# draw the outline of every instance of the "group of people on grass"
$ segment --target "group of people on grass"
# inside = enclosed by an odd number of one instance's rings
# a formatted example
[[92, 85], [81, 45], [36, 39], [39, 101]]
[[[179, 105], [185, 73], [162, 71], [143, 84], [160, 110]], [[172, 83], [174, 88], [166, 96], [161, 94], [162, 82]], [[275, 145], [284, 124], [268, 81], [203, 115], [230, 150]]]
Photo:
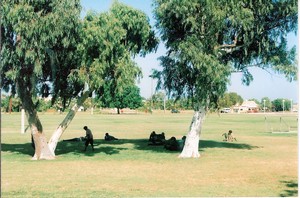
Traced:
[[[177, 140], [174, 136], [167, 140], [166, 140], [164, 131], [163, 133], [158, 134], [154, 131], [152, 131], [149, 138], [149, 142], [148, 145], [163, 145], [165, 149], [172, 151], [182, 151], [183, 148], [185, 143], [186, 137], [187, 136], [182, 136], [181, 140]], [[86, 151], [89, 144], [91, 145], [93, 152], [94, 150], [94, 141], [92, 132], [86, 125], [82, 128], [84, 129], [86, 133], [85, 137], [74, 138], [62, 141], [85, 141], [85, 147], [83, 151]], [[229, 130], [228, 133], [223, 133], [222, 136], [224, 136], [223, 142], [224, 141], [233, 142], [234, 140], [237, 141], [233, 134], [232, 130]], [[104, 139], [105, 141], [109, 141], [118, 140], [118, 138], [116, 138], [108, 133], [105, 133]]]
[[165, 138], [165, 133], [163, 132], [160, 134], [158, 134], [154, 131], [152, 131], [149, 138], [149, 144], [147, 145], [163, 145], [165, 149], [172, 151], [180, 151], [183, 149], [185, 142], [186, 136], [183, 136], [181, 140], [177, 140], [174, 136], [167, 140]]
[[[91, 145], [93, 152], [94, 150], [94, 140], [92, 132], [87, 126], [84, 126], [83, 129], [84, 129], [86, 133], [85, 137], [74, 138], [65, 140], [62, 141], [85, 141], [85, 147], [83, 151], [86, 151], [89, 144]], [[118, 138], [116, 138], [113, 136], [112, 136], [108, 133], [106, 133], [104, 137], [104, 140], [107, 141], [118, 140]]]

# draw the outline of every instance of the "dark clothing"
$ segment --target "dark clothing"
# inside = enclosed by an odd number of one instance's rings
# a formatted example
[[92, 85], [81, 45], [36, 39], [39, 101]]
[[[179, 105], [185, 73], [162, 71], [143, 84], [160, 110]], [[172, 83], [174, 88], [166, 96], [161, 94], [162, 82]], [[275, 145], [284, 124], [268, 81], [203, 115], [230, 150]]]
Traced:
[[152, 143], [148, 145], [163, 145], [165, 141], [165, 135], [163, 131], [161, 134], [156, 134], [154, 130], [150, 135], [149, 139], [149, 143], [150, 142]]
[[179, 146], [179, 150], [182, 151], [184, 147], [186, 138], [186, 136], [183, 136], [181, 140], [178, 141]]
[[[87, 147], [90, 143], [93, 149], [94, 150], [93, 146], [94, 148], [93, 143], [93, 139], [86, 139], [85, 143], [85, 147]], [[85, 148], [85, 150], [86, 150], [86, 149]]]
[[83, 128], [86, 130], [85, 145], [85, 149], [84, 150], [85, 152], [89, 144], [91, 144], [93, 152], [94, 150], [93, 139], [93, 135], [91, 131], [91, 130], [86, 127], [87, 128]]
[[172, 151], [176, 151], [180, 150], [180, 148], [179, 144], [176, 139], [177, 138], [173, 137], [171, 138], [165, 142], [165, 149]]
[[87, 128], [86, 131], [86, 139], [93, 139], [93, 135], [90, 129]]
[[110, 135], [107, 133], [106, 132], [104, 139], [107, 141], [118, 140], [118, 138], [114, 138], [116, 137]]
[[86, 140], [86, 138], [82, 137], [78, 137], [80, 138], [75, 138], [63, 140], [64, 141], [66, 141], [77, 142]]

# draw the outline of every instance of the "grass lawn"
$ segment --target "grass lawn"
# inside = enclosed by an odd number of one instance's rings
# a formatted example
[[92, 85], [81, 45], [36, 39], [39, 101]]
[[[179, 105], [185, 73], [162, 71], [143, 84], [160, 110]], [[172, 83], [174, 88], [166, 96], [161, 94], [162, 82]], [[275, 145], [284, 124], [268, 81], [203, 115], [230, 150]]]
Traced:
[[[197, 159], [178, 159], [179, 152], [166, 151], [162, 146], [149, 146], [147, 141], [152, 131], [165, 132], [167, 139], [174, 136], [178, 139], [187, 133], [192, 116], [192, 112], [182, 112], [178, 114], [162, 113], [157, 112], [153, 114], [113, 115], [78, 113], [60, 140], [84, 136], [83, 126], [87, 125], [93, 132], [96, 144], [94, 153], [89, 146], [87, 152], [81, 152], [84, 147], [83, 142], [59, 142], [57, 147], [55, 160], [45, 161], [31, 161], [33, 150], [30, 143], [30, 129], [24, 134], [20, 134], [20, 114], [1, 114], [1, 197], [130, 197], [179, 197], [220, 196], [224, 197], [259, 196], [298, 196], [298, 140], [296, 132], [278, 132], [288, 130], [297, 132], [297, 114], [268, 114], [266, 118], [261, 114], [208, 114], [204, 122], [199, 148], [201, 157]], [[56, 114], [39, 114], [48, 139], [65, 116]], [[222, 134], [231, 128], [238, 142], [223, 142]], [[120, 139], [114, 142], [104, 142], [103, 137], [106, 132]]]

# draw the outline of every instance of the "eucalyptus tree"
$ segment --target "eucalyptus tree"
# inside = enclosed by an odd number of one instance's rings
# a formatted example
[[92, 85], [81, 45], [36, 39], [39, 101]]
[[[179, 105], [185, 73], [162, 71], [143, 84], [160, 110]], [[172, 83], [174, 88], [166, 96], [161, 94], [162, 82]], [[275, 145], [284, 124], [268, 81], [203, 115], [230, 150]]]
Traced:
[[193, 99], [195, 113], [187, 137], [185, 145], [180, 157], [199, 157], [199, 141], [202, 123], [209, 105], [217, 102], [219, 97], [224, 94], [232, 72], [243, 72], [242, 82], [247, 85], [254, 79], [249, 71], [249, 67], [258, 67], [264, 70], [272, 70], [286, 76], [288, 80], [292, 80], [296, 77], [295, 47], [289, 50], [287, 46], [287, 32], [296, 31], [297, 21], [297, 0], [280, 0], [276, 1], [270, 0], [265, 1], [255, 0], [207, 0], [203, 1], [197, 0], [154, 0], [154, 12], [156, 20], [156, 25], [167, 48], [167, 52], [165, 56], [160, 57], [162, 71], [157, 70], [152, 74], [159, 78], [159, 84], [158, 88], [163, 87], [168, 93], [177, 97], [187, 96]]
[[158, 40], [155, 36], [154, 32], [151, 28], [148, 18], [145, 13], [115, 1], [110, 10], [106, 12], [98, 14], [90, 11], [81, 23], [81, 28], [79, 34], [80, 41], [77, 47], [77, 52], [80, 60], [79, 64], [80, 66], [70, 72], [68, 76], [68, 85], [73, 85], [71, 90], [80, 95], [76, 103], [69, 112], [64, 120], [53, 134], [49, 142], [49, 146], [53, 154], [59, 139], [71, 120], [72, 120], [77, 110], [86, 99], [94, 93], [99, 95], [102, 88], [106, 84], [110, 85], [111, 94], [115, 96], [118, 92], [122, 92], [126, 87], [133, 86], [138, 78], [142, 76], [141, 70], [132, 58], [138, 55], [143, 56], [156, 50], [158, 44]]
[[124, 87], [122, 91], [121, 89], [119, 92], [115, 93], [113, 87], [108, 81], [98, 93], [99, 95], [99, 100], [101, 101], [102, 107], [111, 108], [117, 108], [117, 113], [120, 114], [120, 109], [126, 108], [135, 109], [136, 109], [142, 106], [142, 98], [140, 95], [140, 89], [135, 85]]
[[46, 137], [43, 131], [43, 127], [37, 113], [35, 98], [38, 96], [47, 96], [50, 92], [50, 85], [53, 85], [53, 93], [54, 98], [68, 92], [68, 87], [64, 87], [68, 73], [74, 68], [76, 68], [76, 56], [75, 52], [78, 32], [80, 9], [79, 1], [72, 1], [64, 2], [55, 0], [50, 2], [45, 0], [39, 1], [17, 1], [3, 0], [1, 7], [1, 15], [2, 19], [1, 24], [2, 43], [1, 52], [1, 76], [2, 82], [1, 86], [4, 90], [9, 91], [13, 94], [18, 94], [21, 100], [22, 106], [25, 110], [31, 130], [32, 135], [35, 145], [35, 158], [53, 158], [53, 155], [48, 147]]
[[[137, 77], [141, 75], [141, 70], [131, 58], [136, 55], [143, 55], [156, 49], [157, 40], [149, 24], [149, 20], [145, 14], [128, 6], [115, 2], [109, 11], [100, 14], [90, 13], [81, 21], [80, 16], [80, 0], [64, 1], [52, 0], [33, 1], [27, 0], [19, 1], [3, 0], [1, 8], [2, 21], [1, 26], [2, 41], [1, 52], [1, 77], [2, 81], [1, 88], [18, 94], [25, 110], [32, 133], [35, 146], [35, 154], [33, 159], [53, 159], [55, 155], [55, 150], [59, 139], [74, 117], [78, 109], [91, 94], [102, 86], [105, 81], [111, 81], [116, 91], [124, 85], [133, 84]], [[35, 97], [51, 95], [54, 103], [57, 98], [62, 99], [63, 109], [67, 107], [72, 99], [78, 100], [54, 132], [48, 143], [45, 135], [33, 101]]]
[[77, 110], [86, 99], [94, 93], [99, 94], [104, 84], [109, 84], [112, 90], [111, 94], [115, 95], [129, 85], [134, 85], [137, 78], [142, 76], [141, 70], [133, 60], [134, 56], [139, 55], [143, 56], [150, 52], [155, 51], [158, 41], [149, 23], [148, 17], [142, 12], [115, 1], [110, 10], [106, 12], [98, 14], [94, 12], [89, 12], [81, 24], [80, 38], [80, 42], [77, 46], [78, 54], [80, 54], [80, 67], [71, 71], [68, 77], [68, 84], [75, 85], [74, 90], [79, 90], [80, 97], [75, 105], [71, 109], [63, 122], [59, 126], [53, 134], [49, 142], [49, 145], [53, 153], [56, 147], [58, 141], [68, 124], [73, 118]]

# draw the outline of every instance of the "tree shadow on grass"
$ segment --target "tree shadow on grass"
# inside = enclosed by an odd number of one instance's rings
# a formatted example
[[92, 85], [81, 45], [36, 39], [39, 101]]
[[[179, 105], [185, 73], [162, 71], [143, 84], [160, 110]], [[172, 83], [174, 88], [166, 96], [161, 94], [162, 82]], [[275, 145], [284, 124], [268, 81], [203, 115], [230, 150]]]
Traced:
[[210, 140], [200, 140], [199, 145], [200, 149], [211, 148], [223, 148], [238, 149], [242, 149], [251, 150], [256, 148], [260, 148], [257, 146], [253, 146], [249, 144], [240, 143], [234, 142], [216, 141]]
[[[121, 150], [125, 150], [128, 148], [122, 148], [113, 146], [106, 145], [99, 148], [96, 148], [100, 145], [98, 143], [94, 144], [95, 149], [93, 152], [90, 145], [88, 146], [87, 151], [83, 151], [84, 147], [85, 147], [84, 142], [68, 142], [60, 141], [57, 146], [56, 150], [55, 151], [55, 155], [58, 156], [66, 154], [83, 155], [90, 156], [94, 156], [99, 153], [104, 153], [108, 155], [119, 154]], [[34, 154], [34, 150], [31, 144], [32, 143], [16, 144], [10, 144], [2, 143], [1, 146], [1, 151], [4, 152], [12, 153], [31, 156], [31, 158]]]
[[32, 146], [31, 147], [31, 143], [17, 144], [9, 144], [1, 143], [1, 152], [6, 152], [20, 154], [26, 155], [33, 156], [34, 152], [34, 150]]
[[[131, 149], [127, 144], [133, 145], [133, 149], [155, 152], [160, 153], [169, 153], [180, 152], [178, 151], [169, 151], [164, 149], [163, 145], [149, 145], [148, 139], [122, 139], [114, 141], [106, 141], [102, 139], [94, 139], [94, 145], [95, 149], [94, 152], [89, 144], [87, 151], [83, 152], [84, 146], [84, 142], [81, 141], [77, 142], [60, 141], [57, 146], [55, 152], [56, 156], [67, 154], [94, 156], [99, 153], [103, 153], [109, 155], [121, 154], [119, 151]], [[200, 140], [199, 147], [201, 151], [205, 150], [207, 148], [218, 148], [245, 149], [249, 150], [254, 149], [259, 147], [253, 146], [248, 144], [224, 142], [215, 141], [211, 140]], [[31, 145], [31, 143], [17, 144], [10, 144], [2, 143], [1, 148], [2, 152], [10, 152], [18, 154], [28, 155], [33, 156], [34, 150]]]
[[85, 147], [85, 143], [84, 141], [76, 142], [70, 142], [60, 141], [57, 146], [55, 153], [57, 156], [60, 155], [71, 153], [75, 154], [76, 155], [81, 155], [83, 154], [87, 156], [93, 156], [100, 153], [103, 153], [107, 155], [119, 154], [121, 150], [127, 150], [127, 148], [123, 147], [119, 147], [115, 146], [112, 144], [105, 144], [103, 143], [104, 141], [96, 139], [95, 141], [94, 139], [94, 151], [92, 151], [92, 147], [89, 144], [86, 151], [83, 151]]
[[280, 194], [280, 197], [297, 197], [298, 195], [298, 182], [296, 181], [281, 181], [281, 183], [285, 184], [287, 188], [285, 191]]

